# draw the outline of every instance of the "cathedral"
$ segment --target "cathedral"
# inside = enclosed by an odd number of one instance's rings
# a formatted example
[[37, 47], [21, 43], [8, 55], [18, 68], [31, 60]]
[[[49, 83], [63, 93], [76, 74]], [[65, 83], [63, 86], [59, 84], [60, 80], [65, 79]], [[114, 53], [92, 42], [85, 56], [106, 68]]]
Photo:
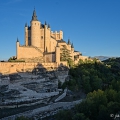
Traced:
[[60, 63], [62, 61], [66, 61], [66, 59], [64, 59], [66, 56], [73, 60], [74, 61], [78, 61], [79, 59], [82, 55], [80, 52], [74, 50], [73, 42], [72, 44], [69, 39], [68, 42], [65, 42], [63, 39], [63, 31], [60, 30], [59, 32], [55, 31], [56, 32], [52, 32], [51, 29], [50, 25], [45, 22], [43, 25], [37, 18], [36, 12], [35, 9], [34, 9], [31, 21], [30, 22], [30, 26], [28, 26], [26, 22], [25, 27], [25, 41], [24, 45], [20, 45], [20, 43], [18, 39], [17, 38], [16, 47], [16, 56], [17, 60], [23, 60], [26, 62], [43, 62], [47, 63], [54, 62]]

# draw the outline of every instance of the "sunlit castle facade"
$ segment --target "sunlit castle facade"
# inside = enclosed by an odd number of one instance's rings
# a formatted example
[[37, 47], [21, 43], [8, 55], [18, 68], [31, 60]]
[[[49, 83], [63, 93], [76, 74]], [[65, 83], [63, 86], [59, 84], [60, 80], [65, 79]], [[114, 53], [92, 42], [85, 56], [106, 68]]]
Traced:
[[19, 60], [25, 60], [27, 62], [47, 62], [47, 63], [51, 62], [55, 62], [59, 63], [63, 60], [61, 58], [63, 47], [64, 47], [69, 51], [70, 57], [73, 61], [79, 61], [77, 60], [81, 57], [81, 53], [74, 51], [73, 43], [72, 45], [70, 42], [70, 40], [69, 39], [67, 44], [63, 39], [63, 31], [60, 30], [59, 32], [52, 32], [51, 29], [50, 25], [45, 22], [45, 24], [42, 24], [37, 18], [36, 12], [34, 8], [32, 19], [30, 22], [30, 26], [27, 26], [27, 24], [25, 24], [25, 43], [24, 45], [20, 45], [20, 43], [18, 39], [17, 38], [16, 47], [16, 58]]

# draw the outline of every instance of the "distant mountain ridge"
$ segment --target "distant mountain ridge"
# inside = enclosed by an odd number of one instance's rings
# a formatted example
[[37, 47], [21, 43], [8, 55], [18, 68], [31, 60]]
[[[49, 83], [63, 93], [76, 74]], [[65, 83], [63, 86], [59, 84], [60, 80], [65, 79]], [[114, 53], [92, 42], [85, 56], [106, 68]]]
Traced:
[[101, 61], [107, 60], [108, 59], [113, 57], [105, 56], [96, 56], [93, 58], [96, 58], [100, 60]]

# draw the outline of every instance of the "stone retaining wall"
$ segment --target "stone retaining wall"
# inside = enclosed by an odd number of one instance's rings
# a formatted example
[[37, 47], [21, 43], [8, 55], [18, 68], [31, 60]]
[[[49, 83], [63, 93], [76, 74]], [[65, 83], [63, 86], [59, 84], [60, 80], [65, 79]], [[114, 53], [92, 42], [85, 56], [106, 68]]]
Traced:
[[32, 62], [33, 63], [21, 62], [0, 62], [0, 73], [4, 74], [8, 74], [20, 72], [27, 72], [29, 68], [31, 70], [32, 70], [36, 68], [47, 68], [51, 67], [52, 69], [56, 68], [62, 64], [63, 65], [67, 66], [67, 62], [63, 62], [59, 64], [55, 62], [53, 63], [38, 63], [40, 62], [36, 63]]

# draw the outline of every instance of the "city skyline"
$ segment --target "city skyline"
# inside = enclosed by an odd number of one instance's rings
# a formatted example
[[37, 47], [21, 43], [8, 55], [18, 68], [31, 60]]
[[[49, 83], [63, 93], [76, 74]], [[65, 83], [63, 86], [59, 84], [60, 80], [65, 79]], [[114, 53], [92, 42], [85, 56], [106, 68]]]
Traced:
[[119, 0], [108, 0], [104, 1], [104, 0], [99, 1], [91, 0], [92, 1], [84, 0], [86, 1], [80, 0], [72, 1], [54, 0], [49, 1], [47, 0], [42, 1], [44, 0], [38, 1], [40, 0], [33, 1], [35, 0], [30, 0], [29, 2], [26, 0], [6, 0], [4, 1], [0, 1], [0, 16], [1, 14], [0, 21], [0, 60], [4, 59], [6, 60], [10, 58], [11, 56], [15, 56], [16, 54], [16, 44], [17, 36], [22, 46], [24, 43], [24, 28], [26, 21], [29, 26], [32, 18], [32, 14], [35, 7], [38, 20], [43, 24], [46, 22], [49, 23], [52, 31], [59, 30], [57, 31], [62, 30], [63, 32], [63, 37], [66, 42], [69, 39], [73, 42], [75, 50], [76, 50], [80, 51], [83, 55], [88, 56], [101, 56], [99, 55], [108, 56], [120, 56], [120, 51], [119, 47], [120, 41], [120, 10], [119, 6], [120, 4]]

